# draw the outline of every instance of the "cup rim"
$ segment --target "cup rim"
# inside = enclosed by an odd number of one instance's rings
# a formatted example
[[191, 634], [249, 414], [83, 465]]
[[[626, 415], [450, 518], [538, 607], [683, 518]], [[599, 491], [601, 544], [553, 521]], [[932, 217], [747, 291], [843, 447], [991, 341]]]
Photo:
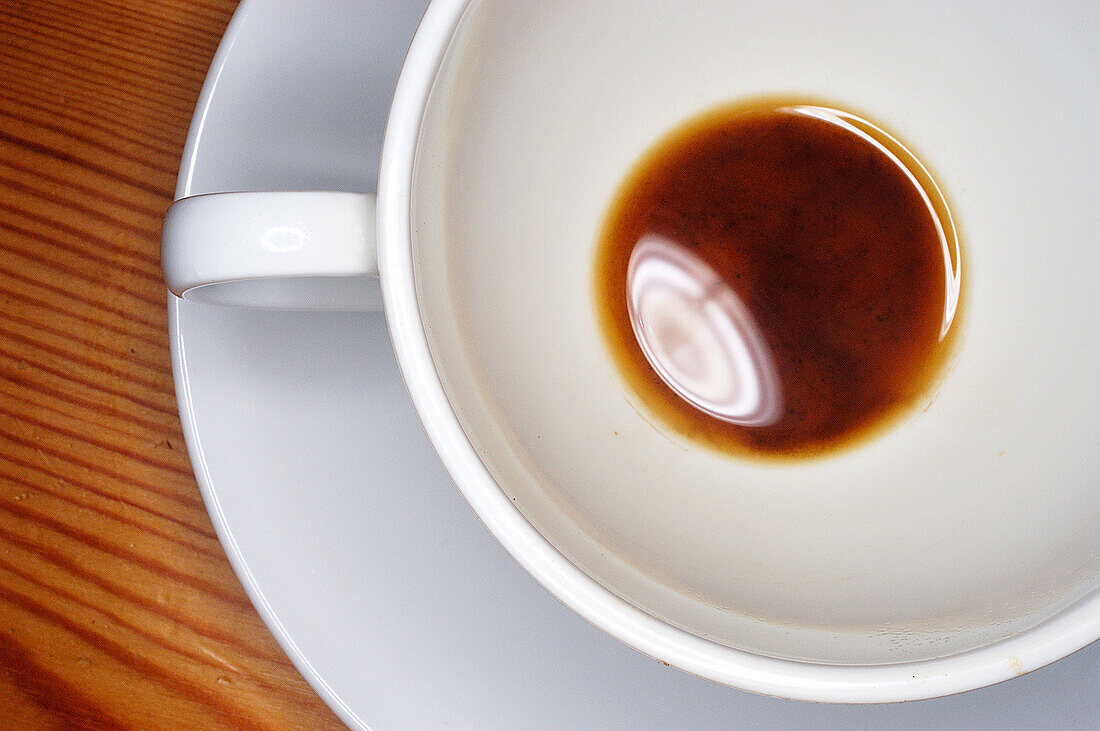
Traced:
[[807, 701], [857, 703], [908, 701], [954, 694], [1007, 680], [1069, 655], [1100, 637], [1100, 590], [1096, 590], [1036, 626], [995, 643], [940, 658], [888, 664], [831, 664], [776, 658], [728, 647], [672, 626], [617, 596], [560, 553], [524, 516], [496, 482], [472, 446], [450, 404], [432, 361], [416, 295], [412, 251], [410, 208], [418, 136], [436, 74], [453, 35], [472, 0], [432, 0], [415, 34], [395, 91], [383, 143], [378, 190], [378, 254], [385, 313], [399, 366], [417, 413], [446, 470], [471, 508], [493, 536], [539, 584], [593, 625], [648, 656], [704, 678], [752, 692]]

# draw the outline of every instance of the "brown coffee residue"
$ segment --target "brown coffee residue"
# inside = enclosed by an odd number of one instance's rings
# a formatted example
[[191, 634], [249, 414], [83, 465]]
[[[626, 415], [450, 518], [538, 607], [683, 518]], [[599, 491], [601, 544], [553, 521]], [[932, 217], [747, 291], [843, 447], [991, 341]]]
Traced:
[[849, 445], [893, 422], [927, 393], [939, 377], [956, 338], [961, 267], [958, 237], [946, 201], [927, 171], [897, 139], [866, 119], [813, 100], [767, 98], [721, 108], [689, 121], [658, 142], [635, 166], [614, 198], [598, 241], [595, 268], [595, 301], [605, 340], [624, 379], [643, 407], [680, 435], [727, 453], [770, 458], [815, 456]]

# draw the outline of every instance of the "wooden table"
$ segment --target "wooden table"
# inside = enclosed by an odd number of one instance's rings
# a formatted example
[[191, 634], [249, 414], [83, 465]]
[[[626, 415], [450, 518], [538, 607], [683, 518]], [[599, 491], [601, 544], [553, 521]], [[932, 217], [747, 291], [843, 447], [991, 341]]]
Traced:
[[235, 0], [0, 0], [0, 728], [333, 728], [341, 725], [294, 669], [251, 607], [217, 540], [187, 459], [174, 395], [168, 347], [166, 302], [159, 264], [159, 224], [169, 204], [192, 110], [214, 51], [236, 4]]

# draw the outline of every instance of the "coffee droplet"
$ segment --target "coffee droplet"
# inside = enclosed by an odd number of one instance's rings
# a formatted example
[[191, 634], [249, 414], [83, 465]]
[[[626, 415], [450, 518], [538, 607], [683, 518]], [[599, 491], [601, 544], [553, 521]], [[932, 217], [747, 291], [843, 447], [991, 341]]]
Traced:
[[688, 122], [657, 143], [632, 170], [614, 199], [598, 242], [595, 272], [596, 305], [603, 332], [620, 371], [641, 404], [682, 436], [730, 453], [771, 457], [811, 456], [848, 445], [892, 421], [926, 394], [941, 372], [954, 340], [961, 283], [960, 243], [946, 201], [926, 169], [897, 139], [862, 117], [817, 103], [786, 99], [765, 99], [718, 109]]

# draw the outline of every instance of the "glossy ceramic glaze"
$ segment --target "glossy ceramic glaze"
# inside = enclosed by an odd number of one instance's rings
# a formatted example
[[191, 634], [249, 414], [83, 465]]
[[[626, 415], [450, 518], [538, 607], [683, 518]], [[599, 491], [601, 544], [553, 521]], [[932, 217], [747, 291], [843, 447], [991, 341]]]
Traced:
[[[615, 34], [626, 9], [615, 5], [498, 3], [484, 0], [464, 17], [435, 78], [435, 44], [414, 45], [409, 64], [399, 84], [384, 151], [380, 189], [381, 267], [392, 336], [415, 404], [452, 477], [490, 529], [544, 585], [599, 626], [655, 657], [737, 687], [816, 700], [896, 700], [940, 694], [1011, 674], [1012, 647], [1069, 646], [1097, 635], [1100, 567], [1098, 459], [1091, 445], [1100, 412], [1100, 395], [1089, 370], [1098, 342], [1049, 319], [1053, 302], [1093, 320], [1091, 272], [1076, 265], [1100, 230], [1090, 202], [1096, 142], [1082, 108], [1100, 105], [1091, 76], [1088, 37], [1077, 28], [1072, 8], [930, 9], [859, 3], [801, 22], [808, 8], [701, 3], [672, 11], [653, 4], [631, 9], [631, 35]], [[804, 94], [862, 108], [909, 142], [951, 199], [965, 242], [969, 286], [959, 345], [943, 381], [918, 411], [864, 445], [829, 459], [779, 465], [730, 460], [663, 431], [630, 398], [603, 348], [590, 296], [592, 251], [607, 205], [624, 174], [652, 142], [700, 109], [796, 85]], [[1049, 83], [1037, 84], [1030, 60], [1006, 61], [1003, 43], [1041, 22], [1056, 30], [1065, 55], [1047, 59]], [[1037, 136], [1030, 115], [989, 115], [1006, 92], [1030, 109], [1057, 109], [1058, 134]], [[458, 14], [439, 4], [429, 11], [420, 39], [446, 33]], [[1004, 215], [1026, 210], [1034, 190], [1014, 183], [1025, 178], [1058, 190], [1042, 197], [1044, 215]], [[940, 59], [963, 59], [990, 72], [980, 83]], [[1018, 31], [1002, 36], [986, 27], [995, 21]], [[934, 57], [923, 39], [938, 37]], [[423, 117], [417, 139], [406, 132]]]
[[[1042, 664], [1082, 645], [1095, 636], [1095, 609], [1083, 603], [1031, 631], [995, 646], [955, 657], [887, 668], [856, 668], [830, 667], [772, 659], [723, 647], [664, 625], [619, 599], [579, 571], [536, 532], [489, 477], [461, 432], [439, 385], [425, 369], [428, 365], [426, 345], [409, 319], [416, 316], [411, 261], [392, 250], [388, 258], [384, 247], [381, 265], [393, 284], [387, 292], [390, 320], [398, 326], [393, 332], [406, 378], [411, 384], [421, 416], [426, 420], [432, 439], [452, 474], [457, 475], [460, 488], [489, 528], [529, 569], [546, 586], [575, 607], [584, 615], [635, 646], [698, 672], [702, 670], [725, 681], [761, 691], [832, 700], [866, 700], [920, 696], [952, 691], [996, 681]], [[300, 124], [297, 130], [281, 130], [282, 137], [269, 138], [250, 155], [232, 159], [255, 142], [235, 146], [225, 142], [248, 139], [260, 125], [257, 119], [248, 122], [247, 111], [247, 75], [225, 73], [234, 47], [247, 48], [250, 40], [254, 57], [283, 59], [275, 50], [322, 21], [315, 18], [295, 24], [287, 22], [281, 25], [270, 16], [270, 36], [257, 42], [257, 36], [238, 35], [231, 29], [210, 81], [194, 127], [181, 180], [181, 195], [213, 190], [272, 188], [339, 187], [355, 190], [369, 189], [369, 179], [345, 171], [349, 158], [339, 150], [357, 137], [341, 136], [339, 124], [327, 119], [328, 138], [334, 141], [332, 150], [322, 151], [310, 146], [323, 146], [316, 136], [300, 142], [295, 134], [308, 125]], [[206, 449], [197, 434], [203, 422], [194, 409], [185, 344], [185, 320], [177, 317], [177, 350], [181, 397], [189, 430], [190, 444], [196, 465], [224, 539], [242, 574], [268, 619], [293, 655], [330, 701], [349, 718], [358, 719], [343, 699], [357, 671], [347, 664], [326, 664], [333, 672], [322, 674], [313, 669], [313, 662], [326, 663], [325, 657], [347, 657], [341, 641], [314, 643], [311, 658], [300, 652], [293, 636], [283, 625], [281, 615], [292, 615], [302, 622], [304, 605], [293, 601], [278, 613], [273, 610], [260, 589], [261, 581], [281, 583], [274, 568], [265, 572], [262, 580], [255, 575], [241, 552], [236, 533], [230, 526], [229, 517], [244, 508], [241, 498], [255, 506], [255, 495], [234, 497], [232, 487], [222, 496], [215, 491], [208, 453], [221, 455], [214, 462], [226, 466], [225, 459], [239, 449], [241, 435], [231, 438], [236, 430], [227, 431], [220, 426], [213, 432], [213, 423], [229, 417], [226, 411], [216, 417], [218, 398], [205, 401], [211, 427]], [[311, 329], [321, 334], [348, 326], [338, 315], [318, 316], [321, 320], [291, 324], [290, 315], [271, 315], [270, 327], [236, 330], [232, 325], [235, 316], [219, 310], [191, 309], [197, 339], [200, 331], [223, 333], [219, 337], [241, 338], [244, 332], [262, 333], [261, 342], [269, 342], [269, 347], [252, 351], [249, 358], [259, 369], [247, 367], [247, 361], [236, 373], [238, 394], [253, 374], [267, 373], [271, 368], [290, 376], [279, 364], [279, 350], [297, 342]], [[420, 52], [414, 47], [395, 109], [404, 111], [403, 129], [409, 129], [410, 119], [416, 116], [417, 105], [422, 104], [433, 74], [440, 34], [449, 34], [449, 26], [457, 17], [456, 8], [440, 4], [425, 23]], [[354, 374], [358, 365], [356, 356], [341, 348], [333, 348], [324, 336], [307, 352], [316, 354], [300, 364], [304, 373], [316, 374], [322, 364], [347, 363], [333, 372], [345, 374], [351, 381], [336, 380], [319, 384], [319, 389], [306, 394], [292, 405], [288, 401], [265, 415], [276, 416], [275, 423], [295, 423], [291, 415], [313, 399], [330, 410], [333, 397], [347, 404], [346, 389], [357, 383]], [[221, 484], [247, 483], [263, 474], [266, 480], [290, 489], [289, 501], [279, 498], [273, 501], [274, 507], [263, 509], [261, 515], [274, 518], [286, 507], [293, 506], [301, 514], [317, 515], [306, 510], [311, 498], [293, 487], [312, 481], [300, 467], [280, 476], [265, 468], [251, 475], [247, 466], [243, 470], [234, 467]], [[391, 176], [383, 175], [381, 225], [388, 235], [400, 237], [402, 196], [407, 196], [411, 164], [403, 167], [392, 161]], [[319, 453], [332, 460], [332, 468], [319, 472], [307, 470], [311, 476], [324, 475], [326, 481], [340, 482], [345, 469], [358, 470], [358, 474], [372, 474], [381, 468], [377, 466], [365, 470], [340, 456], [347, 444], [335, 437], [318, 442], [315, 437], [304, 437], [299, 429], [291, 428], [285, 433], [297, 435], [297, 443], [318, 447], [327, 444]], [[332, 74], [333, 86], [319, 90], [321, 107], [329, 99], [329, 108], [340, 111], [347, 119], [341, 121], [357, 122], [346, 106], [340, 106], [339, 85], [349, 83], [347, 74]], [[388, 136], [386, 156], [399, 160], [405, 155], [409, 161], [415, 149], [415, 135]], [[331, 422], [325, 431], [334, 435], [343, 434], [345, 428], [359, 427], [364, 435], [379, 433], [364, 427], [380, 417], [376, 414], [364, 421], [358, 416]], [[290, 160], [302, 160], [314, 155], [315, 165], [300, 169], [293, 163], [268, 161], [267, 152], [273, 147], [284, 147], [297, 151]], [[209, 149], [216, 151], [220, 159], [213, 163], [214, 151], [205, 169], [209, 177], [203, 182], [203, 166], [196, 165], [205, 129], [208, 133]], [[342, 589], [339, 593], [349, 602], [337, 613], [348, 618], [337, 625], [347, 628], [361, 605]], [[324, 553], [315, 555], [317, 548], [306, 550], [311, 529], [307, 526], [299, 531], [307, 541], [300, 546], [317, 560], [308, 562], [316, 568], [325, 564]], [[360, 58], [357, 43], [350, 38], [334, 48], [352, 58]], [[355, 564], [344, 558], [321, 573], [337, 576]], [[346, 556], [357, 549], [353, 543], [331, 547], [329, 556]], [[266, 565], [264, 542], [253, 535], [254, 555]], [[297, 71], [288, 70], [285, 80], [288, 86], [306, 83]], [[353, 493], [340, 492], [336, 502], [346, 508], [356, 498]], [[245, 23], [249, 12], [258, 12], [255, 5], [245, 5], [234, 28]], [[219, 107], [211, 102], [218, 97], [219, 80], [226, 98], [236, 100]], [[373, 635], [358, 629], [359, 647], [369, 647]], [[256, 376], [255, 386], [276, 385], [278, 379]], [[299, 120], [316, 123], [316, 118], [300, 111]], [[570, 645], [582, 657], [581, 649], [589, 639]], [[210, 368], [216, 360], [207, 355], [204, 367]], [[280, 443], [281, 430], [275, 430], [273, 443]], [[290, 464], [315, 465], [309, 458]], [[590, 710], [598, 714], [604, 710], [597, 702]], [[230, 496], [231, 507], [226, 512], [224, 496]], [[354, 594], [358, 580], [352, 579], [349, 590]], [[237, 110], [237, 119], [226, 117], [232, 109]], [[285, 460], [269, 459], [271, 465], [284, 464]], [[343, 693], [333, 690], [332, 682], [345, 689]], [[396, 671], [391, 677], [411, 677]], [[567, 687], [574, 687], [572, 681], [563, 678]], [[302, 58], [296, 55], [295, 64], [302, 64]], [[222, 118], [221, 129], [213, 121]], [[270, 459], [274, 453], [264, 450]], [[370, 707], [357, 702], [359, 708]], [[238, 50], [239, 58], [246, 52]]]

